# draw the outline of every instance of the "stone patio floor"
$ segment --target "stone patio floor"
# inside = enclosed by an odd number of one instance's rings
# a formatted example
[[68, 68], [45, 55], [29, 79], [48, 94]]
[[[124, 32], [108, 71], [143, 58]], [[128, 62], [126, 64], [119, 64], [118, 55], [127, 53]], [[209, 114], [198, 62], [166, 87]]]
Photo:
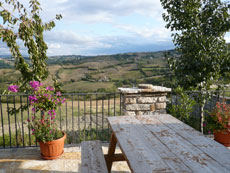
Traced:
[[[4, 149], [0, 149], [0, 173], [36, 173], [40, 172], [45, 173], [59, 173], [63, 172], [70, 173], [80, 173], [81, 159], [81, 153], [80, 146], [75, 144], [76, 145], [65, 145], [64, 153], [61, 157], [55, 160], [45, 160], [41, 159], [40, 155], [40, 151], [39, 147], [19, 148]], [[126, 162], [113, 162], [112, 173], [130, 173], [129, 168]], [[108, 144], [103, 144], [103, 153], [107, 153], [108, 148]], [[117, 147], [116, 152], [121, 152]]]

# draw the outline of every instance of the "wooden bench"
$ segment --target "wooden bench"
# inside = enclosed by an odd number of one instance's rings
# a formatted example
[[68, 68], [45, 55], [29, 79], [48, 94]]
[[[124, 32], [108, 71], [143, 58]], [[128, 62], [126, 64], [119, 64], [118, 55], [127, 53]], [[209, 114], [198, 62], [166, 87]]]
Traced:
[[81, 143], [81, 164], [82, 162], [81, 168], [81, 172], [84, 173], [108, 173], [108, 172], [105, 160], [102, 149], [101, 144], [101, 142], [97, 140], [98, 141], [85, 141]]

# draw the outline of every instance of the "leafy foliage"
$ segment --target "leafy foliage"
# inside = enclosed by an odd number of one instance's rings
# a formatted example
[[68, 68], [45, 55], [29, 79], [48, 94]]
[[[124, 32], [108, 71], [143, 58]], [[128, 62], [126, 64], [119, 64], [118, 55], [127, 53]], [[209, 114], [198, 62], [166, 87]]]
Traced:
[[174, 90], [174, 91], [179, 98], [176, 105], [172, 105], [169, 109], [169, 113], [186, 123], [189, 123], [190, 115], [190, 114], [193, 110], [193, 106], [196, 104], [195, 100], [189, 97], [189, 95], [184, 92], [181, 87], [179, 87]]
[[[52, 20], [46, 23], [43, 23], [39, 13], [40, 13], [41, 9], [40, 4], [37, 0], [30, 0], [28, 9], [25, 8], [24, 5], [17, 0], [5, 0], [5, 2], [0, 2], [0, 15], [3, 21], [3, 24], [0, 24], [0, 39], [7, 44], [12, 55], [15, 59], [15, 64], [16, 70], [20, 70], [21, 76], [17, 83], [21, 86], [30, 81], [34, 80], [38, 81], [45, 80], [48, 75], [48, 71], [46, 66], [46, 62], [47, 58], [46, 52], [48, 48], [44, 40], [43, 35], [44, 31], [51, 30], [55, 25], [54, 21]], [[26, 62], [22, 55], [21, 50], [17, 41], [21, 40], [27, 49], [31, 63]], [[56, 18], [57, 20], [61, 19], [62, 15], [57, 15]]]
[[229, 2], [224, 2], [220, 0], [161, 0], [162, 6], [168, 12], [163, 14], [163, 18], [167, 23], [166, 28], [170, 28], [173, 33], [173, 41], [176, 46], [176, 50], [182, 54], [178, 57], [170, 57], [169, 60], [170, 66], [173, 70], [178, 82], [178, 84], [184, 87], [184, 89], [196, 89], [200, 90], [205, 89], [209, 89], [211, 84], [222, 77], [228, 77], [230, 68], [230, 55], [224, 37], [225, 33], [230, 30], [230, 6]]

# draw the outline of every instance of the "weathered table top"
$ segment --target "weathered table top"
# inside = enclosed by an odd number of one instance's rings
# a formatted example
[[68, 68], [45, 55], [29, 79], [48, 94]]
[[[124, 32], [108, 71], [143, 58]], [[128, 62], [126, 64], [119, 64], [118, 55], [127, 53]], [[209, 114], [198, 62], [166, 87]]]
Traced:
[[123, 155], [129, 166], [132, 172], [185, 172], [230, 172], [230, 152], [227, 148], [202, 134], [168, 114], [162, 114], [158, 115], [153, 115], [134, 117], [129, 116], [113, 117], [109, 117], [108, 120], [116, 140], [120, 147]]

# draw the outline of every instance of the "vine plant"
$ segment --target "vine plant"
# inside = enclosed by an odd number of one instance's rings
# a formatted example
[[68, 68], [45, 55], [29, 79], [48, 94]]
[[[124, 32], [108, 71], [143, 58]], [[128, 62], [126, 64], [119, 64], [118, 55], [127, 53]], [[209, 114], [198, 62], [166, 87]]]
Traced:
[[[43, 36], [44, 31], [51, 30], [55, 25], [54, 20], [49, 21], [44, 23], [41, 18], [40, 15], [41, 8], [40, 3], [36, 0], [29, 0], [29, 7], [26, 8], [24, 4], [21, 3], [17, 0], [5, 0], [4, 2], [0, 2], [0, 15], [2, 19], [2, 25], [0, 22], [0, 40], [6, 43], [9, 48], [9, 50], [15, 60], [15, 69], [21, 73], [20, 77], [17, 81], [17, 83], [20, 87], [24, 87], [29, 81], [40, 81], [45, 80], [48, 76], [48, 71], [46, 63], [47, 57], [46, 53], [48, 48]], [[27, 51], [30, 61], [26, 61], [22, 54], [21, 48], [19, 43], [19, 39], [24, 45]], [[59, 14], [60, 15], [56, 15], [56, 19], [59, 20], [63, 17]]]

